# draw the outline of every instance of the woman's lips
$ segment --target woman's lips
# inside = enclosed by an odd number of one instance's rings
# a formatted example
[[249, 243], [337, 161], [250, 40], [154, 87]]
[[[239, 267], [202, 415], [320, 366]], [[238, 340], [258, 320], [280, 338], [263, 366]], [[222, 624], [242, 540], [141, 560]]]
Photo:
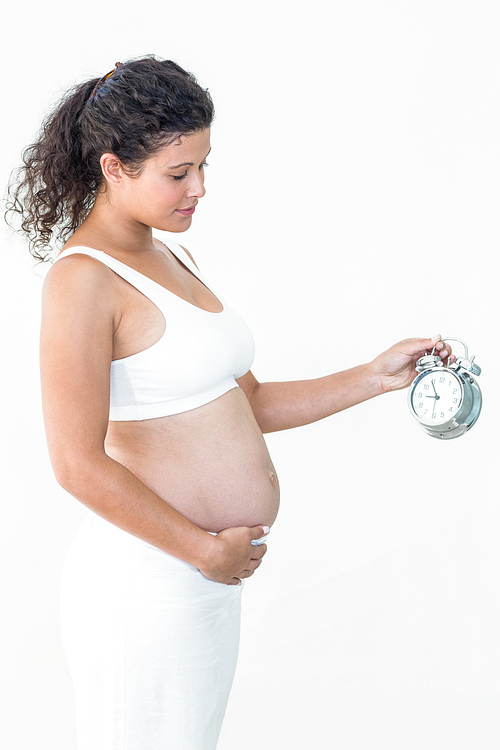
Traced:
[[176, 211], [184, 216], [191, 216], [194, 212], [196, 208], [196, 204], [192, 206], [187, 208], [181, 209], [177, 209]]

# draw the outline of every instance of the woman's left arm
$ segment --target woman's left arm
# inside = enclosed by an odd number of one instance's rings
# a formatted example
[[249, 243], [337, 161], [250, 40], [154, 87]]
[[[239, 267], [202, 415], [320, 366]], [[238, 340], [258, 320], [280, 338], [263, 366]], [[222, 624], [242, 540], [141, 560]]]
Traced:
[[401, 341], [375, 358], [372, 362], [320, 378], [300, 381], [259, 383], [250, 371], [237, 381], [249, 400], [257, 422], [263, 433], [278, 431], [300, 426], [317, 421], [383, 393], [408, 387], [416, 376], [415, 365], [418, 359], [428, 353], [435, 347], [437, 353], [444, 359], [451, 356], [451, 348], [440, 340], [440, 335], [432, 338], [417, 338]]

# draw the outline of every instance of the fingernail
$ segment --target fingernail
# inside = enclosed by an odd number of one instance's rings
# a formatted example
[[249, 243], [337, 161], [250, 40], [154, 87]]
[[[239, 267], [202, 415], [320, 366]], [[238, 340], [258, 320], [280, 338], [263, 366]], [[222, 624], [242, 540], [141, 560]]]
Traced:
[[441, 336], [440, 334], [437, 334], [431, 338], [431, 341], [436, 341], [440, 340]]
[[264, 526], [262, 527], [263, 531], [264, 534], [268, 534], [270, 532], [270, 528], [268, 526]]

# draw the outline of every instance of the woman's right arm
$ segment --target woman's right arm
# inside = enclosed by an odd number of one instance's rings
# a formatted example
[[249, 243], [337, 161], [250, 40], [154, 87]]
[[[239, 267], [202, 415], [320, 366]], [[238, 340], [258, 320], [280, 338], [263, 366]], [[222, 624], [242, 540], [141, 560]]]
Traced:
[[195, 525], [152, 491], [125, 467], [107, 455], [104, 446], [108, 423], [110, 392], [110, 370], [115, 332], [120, 320], [120, 302], [111, 270], [88, 256], [71, 256], [57, 262], [47, 276], [44, 286], [40, 350], [43, 410], [49, 452], [56, 479], [69, 492], [93, 511], [115, 525], [168, 553], [199, 568], [206, 577], [223, 583], [234, 584], [254, 571], [265, 553], [267, 547], [255, 547], [249, 542], [262, 536], [262, 527], [229, 529], [214, 537]]

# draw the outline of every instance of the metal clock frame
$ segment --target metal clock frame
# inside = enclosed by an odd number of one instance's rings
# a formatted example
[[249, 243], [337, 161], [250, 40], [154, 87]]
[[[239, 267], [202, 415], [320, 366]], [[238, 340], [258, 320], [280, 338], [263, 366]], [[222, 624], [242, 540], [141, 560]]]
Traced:
[[[439, 356], [434, 355], [435, 347], [430, 355], [426, 355], [418, 360], [416, 368], [419, 373], [411, 385], [408, 395], [408, 405], [413, 416], [428, 435], [440, 439], [451, 439], [461, 436], [473, 426], [480, 415], [482, 404], [482, 396], [481, 391], [476, 381], [472, 376], [481, 374], [481, 368], [474, 361], [474, 357], [469, 360], [467, 346], [462, 340], [448, 337], [441, 340], [446, 341], [456, 341], [464, 345], [465, 357], [457, 358], [454, 363], [445, 365]], [[421, 380], [430, 373], [442, 373], [443, 369], [452, 372], [458, 380], [461, 387], [461, 403], [455, 415], [448, 421], [439, 425], [424, 425], [415, 411], [413, 404], [413, 395]]]

